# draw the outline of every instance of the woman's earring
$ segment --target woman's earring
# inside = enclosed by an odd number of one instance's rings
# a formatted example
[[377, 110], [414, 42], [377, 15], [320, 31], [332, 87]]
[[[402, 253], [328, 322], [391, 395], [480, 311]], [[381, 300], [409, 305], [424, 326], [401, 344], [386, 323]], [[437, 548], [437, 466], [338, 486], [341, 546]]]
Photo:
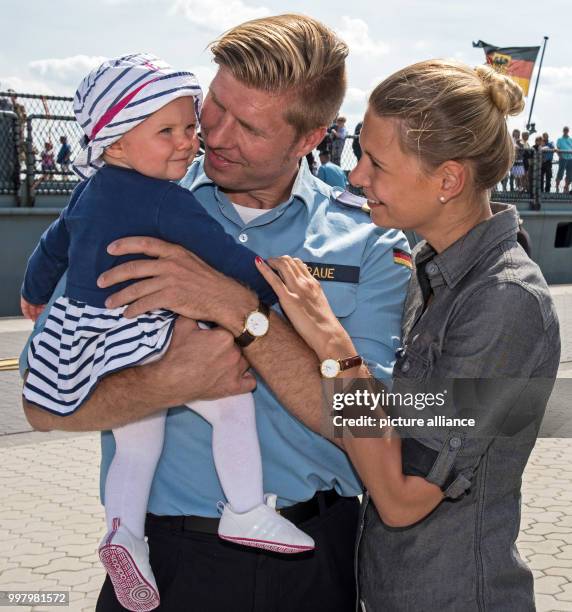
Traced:
[[446, 200], [445, 196], [440, 196], [439, 199], [440, 202], [444, 204]]

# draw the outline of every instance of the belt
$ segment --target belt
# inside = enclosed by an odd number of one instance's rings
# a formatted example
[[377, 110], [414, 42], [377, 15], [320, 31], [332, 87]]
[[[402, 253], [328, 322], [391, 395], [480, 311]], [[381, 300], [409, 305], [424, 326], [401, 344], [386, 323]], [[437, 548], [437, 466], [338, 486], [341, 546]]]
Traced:
[[[309, 500], [285, 507], [277, 510], [280, 514], [293, 523], [299, 525], [325, 512], [343, 498], [334, 490], [334, 489], [326, 491], [319, 491]], [[156, 525], [167, 526], [173, 531], [191, 531], [212, 534], [218, 534], [219, 518], [204, 517], [189, 515], [174, 516], [156, 515], [147, 513], [147, 526]]]

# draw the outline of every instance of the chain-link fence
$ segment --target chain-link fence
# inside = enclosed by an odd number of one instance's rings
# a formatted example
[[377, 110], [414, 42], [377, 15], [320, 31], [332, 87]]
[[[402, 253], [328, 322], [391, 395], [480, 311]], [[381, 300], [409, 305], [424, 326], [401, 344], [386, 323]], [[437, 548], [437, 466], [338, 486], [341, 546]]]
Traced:
[[77, 182], [77, 178], [71, 171], [71, 162], [80, 149], [81, 129], [75, 121], [72, 109], [72, 98], [64, 97], [23, 94], [8, 91], [0, 93], [0, 194], [13, 194], [17, 200], [32, 205], [37, 194], [69, 194]]

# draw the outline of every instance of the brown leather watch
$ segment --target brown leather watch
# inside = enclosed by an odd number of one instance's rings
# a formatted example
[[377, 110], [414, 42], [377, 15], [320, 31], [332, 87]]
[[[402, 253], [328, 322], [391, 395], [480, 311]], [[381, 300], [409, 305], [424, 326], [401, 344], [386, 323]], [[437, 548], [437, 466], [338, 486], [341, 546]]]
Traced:
[[239, 336], [235, 338], [235, 342], [239, 347], [243, 348], [248, 346], [258, 338], [264, 336], [268, 332], [269, 326], [269, 319], [270, 309], [268, 305], [261, 301], [260, 300], [257, 310], [252, 311], [246, 316], [243, 330]]
[[336, 378], [341, 372], [363, 364], [363, 360], [361, 356], [357, 355], [352, 357], [338, 360], [332, 359], [323, 360], [320, 366], [320, 372], [324, 378]]

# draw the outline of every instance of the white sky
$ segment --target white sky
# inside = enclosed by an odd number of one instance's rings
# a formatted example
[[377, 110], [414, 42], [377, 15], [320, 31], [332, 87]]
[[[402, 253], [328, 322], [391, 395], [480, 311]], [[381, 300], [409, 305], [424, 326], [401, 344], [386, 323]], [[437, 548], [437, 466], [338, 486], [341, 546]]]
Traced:
[[[363, 113], [368, 93], [383, 78], [402, 66], [430, 57], [453, 57], [473, 65], [485, 62], [483, 49], [473, 49], [471, 43], [479, 39], [501, 47], [542, 45], [544, 35], [549, 36], [533, 117], [539, 131], [548, 130], [552, 139], [559, 137], [563, 125], [572, 123], [572, 52], [570, 48], [570, 30], [572, 19], [572, 0], [412, 0], [372, 1], [358, 0], [313, 2], [293, 0], [287, 3], [273, 0], [101, 0], [89, 2], [74, 0], [3, 0], [0, 21], [0, 89], [11, 87], [17, 91], [72, 95], [80, 79], [105, 58], [135, 51], [151, 51], [177, 67], [194, 71], [205, 89], [216, 71], [206, 48], [209, 41], [233, 25], [255, 17], [286, 12], [302, 12], [318, 18], [337, 31], [350, 46], [348, 92], [342, 108], [351, 130]], [[528, 102], [524, 114], [511, 121], [511, 127], [524, 127], [528, 117]]]

